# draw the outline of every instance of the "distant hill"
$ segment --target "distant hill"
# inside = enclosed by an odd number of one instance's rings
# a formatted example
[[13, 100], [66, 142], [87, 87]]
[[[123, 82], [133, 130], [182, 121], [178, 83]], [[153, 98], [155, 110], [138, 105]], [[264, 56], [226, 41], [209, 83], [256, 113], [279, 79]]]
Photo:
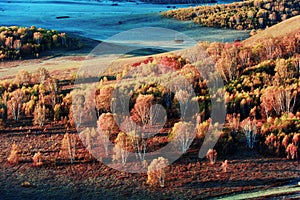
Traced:
[[254, 43], [270, 38], [276, 38], [294, 34], [298, 32], [299, 34], [300, 32], [300, 16], [296, 16], [291, 18], [273, 26], [264, 30], [249, 38], [242, 42], [246, 45], [254, 44]]

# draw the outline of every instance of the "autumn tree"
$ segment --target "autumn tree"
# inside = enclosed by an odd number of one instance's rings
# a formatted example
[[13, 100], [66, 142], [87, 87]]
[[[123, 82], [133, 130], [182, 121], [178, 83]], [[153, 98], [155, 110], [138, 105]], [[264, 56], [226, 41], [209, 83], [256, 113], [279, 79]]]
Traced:
[[62, 158], [69, 158], [71, 163], [72, 165], [75, 159], [76, 153], [76, 138], [73, 136], [67, 133], [66, 132], [61, 142], [61, 148], [59, 154]]
[[83, 108], [84, 110], [84, 104], [85, 100], [84, 93], [81, 91], [77, 90], [73, 90], [71, 93], [72, 99], [72, 104], [70, 108], [69, 117], [69, 124], [70, 122], [71, 126], [75, 126], [76, 124], [76, 128], [79, 128], [81, 125], [84, 119], [83, 120], [84, 113]]
[[102, 113], [99, 118], [97, 122], [97, 131], [99, 135], [100, 139], [101, 142], [105, 150], [106, 155], [108, 156], [109, 151], [110, 137], [119, 132], [119, 130], [118, 126], [115, 121], [113, 114], [109, 113]]
[[0, 125], [4, 125], [6, 124], [7, 116], [7, 102], [8, 94], [9, 93], [5, 92], [1, 95], [3, 96], [0, 96]]
[[151, 95], [144, 95], [140, 94], [137, 98], [134, 107], [131, 112], [132, 119], [137, 123], [142, 125], [143, 126], [149, 124], [150, 118], [150, 112], [151, 106], [154, 100], [154, 97], [151, 93]]
[[95, 99], [96, 103], [96, 107], [98, 111], [98, 115], [100, 116], [102, 112], [109, 112], [111, 108], [112, 93], [114, 89], [112, 86], [102, 86], [96, 90]]
[[40, 102], [38, 102], [35, 107], [34, 114], [34, 119], [33, 124], [37, 125], [41, 127], [43, 127], [46, 119], [46, 109], [44, 104]]
[[277, 83], [279, 84], [277, 85], [286, 85], [286, 80], [293, 78], [297, 71], [296, 66], [291, 63], [290, 60], [281, 59], [277, 59], [276, 61], [275, 70], [274, 82]]
[[256, 121], [249, 118], [247, 118], [241, 122], [241, 126], [245, 134], [247, 141], [247, 146], [251, 149], [253, 149], [256, 142], [257, 132], [256, 125]]
[[164, 187], [165, 185], [165, 180], [166, 174], [165, 169], [169, 164], [168, 160], [162, 157], [159, 157], [159, 158], [152, 160], [152, 161], [148, 167], [148, 171], [147, 173], [148, 177], [147, 182], [149, 185], [154, 186], [158, 184], [161, 186], [159, 187]]
[[285, 113], [292, 112], [295, 106], [297, 94], [297, 90], [296, 90], [292, 87], [285, 87], [285, 88], [282, 86], [278, 87], [272, 86], [263, 90], [262, 93], [263, 93], [260, 99], [262, 104], [261, 105], [264, 110], [265, 110], [267, 117], [270, 115], [268, 114], [273, 112], [271, 111], [275, 111], [276, 115], [280, 115], [281, 113]]
[[22, 105], [24, 101], [25, 97], [25, 96], [24, 92], [20, 89], [18, 89], [13, 92], [12, 92], [10, 96], [10, 100], [7, 102], [9, 111], [10, 111], [9, 113], [11, 114], [14, 120], [18, 121], [20, 117], [22, 109]]
[[46, 88], [49, 93], [50, 103], [52, 107], [53, 110], [57, 102], [58, 86], [57, 80], [53, 78], [48, 78], [45, 82], [45, 84], [44, 82]]
[[176, 142], [180, 147], [181, 152], [184, 153], [187, 151], [191, 143], [194, 138], [196, 131], [194, 124], [193, 124], [190, 122], [179, 122], [175, 123], [171, 133], [171, 139], [176, 141]]
[[129, 135], [131, 135], [131, 133], [127, 134], [123, 132], [119, 132], [119, 133], [115, 141], [115, 144], [114, 149], [115, 155], [113, 156], [113, 160], [117, 161], [121, 161], [122, 164], [125, 165], [127, 161], [128, 155], [128, 151], [133, 148], [133, 138]]
[[18, 72], [14, 80], [14, 83], [18, 85], [27, 85], [31, 83], [31, 78], [32, 78], [30, 73], [29, 72], [25, 70], [22, 70]]
[[50, 74], [48, 70], [43, 67], [39, 68], [38, 69], [32, 76], [32, 81], [33, 83], [37, 83], [44, 84], [45, 81], [49, 78], [50, 78]]
[[298, 159], [298, 151], [297, 146], [293, 144], [289, 144], [286, 149], [287, 157], [287, 159], [293, 159], [291, 160], [295, 159]]

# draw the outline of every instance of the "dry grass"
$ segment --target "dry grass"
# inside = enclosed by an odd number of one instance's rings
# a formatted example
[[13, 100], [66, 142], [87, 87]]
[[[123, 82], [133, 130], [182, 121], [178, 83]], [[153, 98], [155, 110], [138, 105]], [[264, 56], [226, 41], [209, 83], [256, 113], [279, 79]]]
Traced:
[[296, 16], [292, 18], [291, 18], [273, 26], [264, 30], [261, 32], [249, 38], [242, 42], [247, 46], [251, 46], [250, 45], [268, 38], [273, 38], [284, 37], [284, 36], [297, 33], [297, 32], [300, 33], [300, 16]]

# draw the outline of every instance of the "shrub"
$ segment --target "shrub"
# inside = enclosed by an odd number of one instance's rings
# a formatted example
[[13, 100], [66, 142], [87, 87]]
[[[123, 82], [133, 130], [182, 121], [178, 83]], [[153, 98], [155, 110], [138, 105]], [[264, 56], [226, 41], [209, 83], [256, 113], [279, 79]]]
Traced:
[[40, 152], [36, 152], [38, 153], [35, 153], [32, 159], [33, 161], [33, 166], [35, 167], [39, 167], [43, 165], [43, 163], [42, 154]]
[[61, 105], [59, 104], [55, 104], [54, 109], [54, 121], [60, 121], [62, 116]]
[[13, 165], [18, 164], [19, 162], [19, 156], [18, 154], [20, 150], [19, 149], [18, 145], [14, 143], [12, 146], [12, 149], [8, 158], [7, 159], [8, 163], [12, 164]]
[[222, 161], [221, 169], [222, 167], [223, 172], [225, 172], [226, 174], [228, 166], [228, 162], [226, 159], [223, 163]]
[[286, 150], [289, 144], [289, 136], [287, 135], [285, 135], [282, 141], [282, 145]]
[[206, 155], [206, 158], [209, 160], [210, 164], [213, 164], [211, 165], [215, 164], [217, 157], [217, 151], [213, 149], [209, 149]]
[[165, 173], [165, 169], [169, 164], [168, 160], [162, 157], [159, 157], [159, 158], [152, 160], [152, 161], [148, 167], [148, 171], [147, 173], [148, 177], [147, 182], [149, 185], [154, 186], [158, 184], [161, 186], [159, 187], [164, 187], [165, 185], [165, 178], [166, 174]]
[[209, 119], [205, 121], [200, 123], [201, 124], [197, 124], [197, 137], [200, 138], [204, 138], [204, 137], [209, 130], [209, 126], [210, 127], [212, 126], [211, 121], [211, 119]]

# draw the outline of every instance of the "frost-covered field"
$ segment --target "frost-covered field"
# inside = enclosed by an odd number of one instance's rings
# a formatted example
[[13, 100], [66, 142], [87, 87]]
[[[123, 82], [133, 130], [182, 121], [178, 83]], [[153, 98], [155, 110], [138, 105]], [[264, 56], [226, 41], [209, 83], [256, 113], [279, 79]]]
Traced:
[[[0, 25], [10, 26], [9, 25], [27, 26], [36, 25], [34, 26], [64, 31], [73, 32], [83, 36], [98, 40], [104, 40], [118, 33], [135, 28], [148, 27], [161, 27], [175, 30], [186, 34], [196, 40], [223, 41], [231, 41], [238, 38], [240, 39], [248, 37], [248, 33], [243, 31], [227, 30], [199, 27], [189, 22], [181, 22], [160, 17], [159, 12], [171, 9], [176, 6], [175, 8], [191, 6], [189, 5], [171, 5], [169, 9], [167, 5], [157, 5], [132, 2], [117, 2], [107, 1], [85, 0], [8, 0], [0, 1]], [[223, 0], [218, 3], [225, 3]], [[113, 3], [118, 4], [113, 7]], [[64, 17], [59, 19], [56, 17]]]

